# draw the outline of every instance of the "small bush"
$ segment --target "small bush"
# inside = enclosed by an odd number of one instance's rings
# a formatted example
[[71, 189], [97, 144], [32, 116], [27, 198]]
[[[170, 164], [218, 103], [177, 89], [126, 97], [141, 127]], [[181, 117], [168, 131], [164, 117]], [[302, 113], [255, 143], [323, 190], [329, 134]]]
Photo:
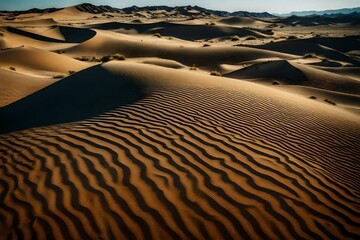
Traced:
[[314, 100], [318, 98], [315, 96], [311, 96], [308, 98], [313, 99], [314, 99]]
[[255, 40], [258, 39], [254, 36], [250, 36], [245, 39], [247, 41], [251, 40]]
[[213, 22], [211, 22], [211, 23], [209, 24], [213, 26], [217, 24]]
[[215, 76], [221, 76], [221, 73], [215, 70], [213, 71], [212, 72], [211, 70], [210, 75]]
[[204, 44], [203, 47], [210, 47], [212, 45], [208, 44]]
[[296, 36], [292, 35], [290, 36], [288, 36], [287, 39], [289, 40], [293, 40], [298, 39]]
[[331, 101], [332, 100], [326, 99], [324, 101], [332, 105], [336, 105], [336, 103]]
[[162, 38], [162, 35], [160, 33], [156, 33], [152, 35], [159, 38]]
[[233, 41], [239, 41], [240, 39], [240, 37], [238, 36], [234, 36], [230, 38], [232, 42]]
[[303, 58], [317, 58], [317, 55], [314, 53], [308, 53], [304, 55]]
[[101, 60], [93, 56], [81, 56], [83, 57], [74, 58], [80, 61], [95, 62], [100, 62]]
[[15, 71], [17, 70], [13, 67], [10, 67], [10, 70]]
[[52, 77], [55, 79], [58, 79], [66, 77], [63, 75], [56, 75]]
[[112, 56], [104, 56], [100, 58], [100, 61], [103, 62], [108, 62], [112, 60]]
[[124, 55], [120, 54], [116, 54], [111, 57], [115, 60], [125, 60], [126, 58]]
[[280, 85], [280, 83], [276, 81], [275, 81], [271, 84], [274, 85]]
[[191, 70], [195, 71], [199, 69], [195, 66], [195, 63], [191, 68], [190, 66], [190, 70]]
[[69, 72], [68, 70], [69, 75], [71, 75], [75, 73], [75, 71], [70, 70]]

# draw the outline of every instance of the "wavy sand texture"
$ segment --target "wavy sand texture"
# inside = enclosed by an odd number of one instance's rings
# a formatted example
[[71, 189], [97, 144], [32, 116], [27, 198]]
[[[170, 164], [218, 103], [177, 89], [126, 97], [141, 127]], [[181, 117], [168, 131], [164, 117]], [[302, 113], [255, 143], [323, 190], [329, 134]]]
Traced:
[[211, 77], [164, 68], [130, 63], [108, 63], [102, 67], [120, 80], [135, 81], [146, 93], [145, 97], [131, 104], [123, 105], [100, 116], [82, 121], [25, 130], [0, 136], [0, 194], [0, 231], [5, 238], [35, 238], [82, 239], [86, 238], [129, 239], [358, 239], [360, 226], [359, 181], [360, 129], [358, 117], [335, 107], [318, 103], [252, 83], [223, 78]]

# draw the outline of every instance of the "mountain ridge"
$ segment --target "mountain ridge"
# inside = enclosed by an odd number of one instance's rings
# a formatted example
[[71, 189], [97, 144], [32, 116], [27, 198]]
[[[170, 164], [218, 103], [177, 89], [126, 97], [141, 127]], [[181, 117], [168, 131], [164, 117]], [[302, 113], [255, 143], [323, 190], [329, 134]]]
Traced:
[[[133, 6], [122, 8], [118, 8], [107, 5], [99, 5], [99, 6], [88, 3], [82, 3], [71, 7], [75, 7], [77, 10], [94, 14], [98, 14], [107, 12], [114, 13], [122, 13], [131, 14], [136, 13], [142, 11], [151, 11], [160, 10], [171, 11], [178, 10], [182, 11], [184, 10], [197, 11], [203, 15], [214, 15], [222, 17], [227, 17], [234, 16], [243, 17], [271, 18], [276, 16], [266, 12], [256, 12], [240, 11], [230, 12], [219, 10], [212, 10], [197, 6], [198, 5], [192, 6], [177, 6], [173, 7], [165, 6], [151, 6], [139, 7], [135, 5]], [[47, 8], [43, 9], [33, 8], [32, 9], [21, 11], [0, 11], [2, 13], [26, 14], [27, 13], [45, 13], [54, 12], [65, 8]], [[194, 11], [193, 15], [197, 15]]]

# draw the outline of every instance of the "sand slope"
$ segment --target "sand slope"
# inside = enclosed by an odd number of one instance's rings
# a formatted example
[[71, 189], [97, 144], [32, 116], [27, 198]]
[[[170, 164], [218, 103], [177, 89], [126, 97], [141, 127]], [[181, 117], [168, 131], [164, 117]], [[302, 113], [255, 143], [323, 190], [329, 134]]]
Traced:
[[[114, 80], [136, 82], [143, 89], [147, 89], [145, 97], [132, 104], [120, 106], [116, 109], [98, 117], [78, 122], [26, 130], [0, 136], [1, 165], [0, 172], [2, 199], [0, 211], [2, 219], [12, 219], [0, 227], [4, 236], [12, 238], [26, 236], [55, 238], [180, 239], [301, 239], [325, 238], [358, 239], [360, 220], [358, 167], [359, 143], [359, 118], [338, 108], [326, 105], [251, 83], [229, 79], [212, 77], [154, 66], [112, 62], [83, 71], [90, 79], [97, 71], [115, 76], [103, 86], [110, 86]], [[72, 90], [78, 83], [69, 77], [17, 103], [24, 106], [38, 97], [46, 100], [54, 95], [42, 95], [44, 91], [58, 90], [65, 85]], [[68, 99], [65, 94], [59, 101]], [[138, 88], [126, 90], [136, 92]], [[89, 94], [85, 88], [84, 97]]]
[[6, 105], [16, 101], [47, 86], [55, 82], [57, 79], [42, 78], [26, 75], [19, 73], [15, 71], [4, 69], [0, 69], [0, 108]]
[[38, 70], [47, 71], [68, 73], [68, 71], [76, 71], [87, 67], [90, 65], [87, 63], [81, 62], [72, 58], [62, 55], [41, 50], [36, 48], [28, 47], [17, 47], [19, 48], [8, 49], [0, 52], [0, 62], [1, 66], [6, 67], [16, 67], [18, 71], [20, 69], [30, 70]]
[[102, 56], [106, 55], [119, 53], [123, 54], [127, 57], [155, 57], [174, 60], [186, 65], [190, 66], [194, 64], [201, 66], [214, 64], [227, 63], [235, 63], [252, 60], [260, 58], [264, 58], [277, 57], [283, 59], [287, 59], [294, 58], [294, 55], [279, 53], [277, 52], [247, 47], [209, 47], [205, 48], [200, 46], [195, 47], [186, 45], [184, 46], [176, 46], [173, 42], [166, 40], [161, 41], [162, 44], [152, 42], [145, 37], [135, 37], [131, 38], [124, 34], [111, 34], [98, 30], [96, 36], [87, 41], [65, 50], [68, 55], [73, 56], [79, 56], [98, 55]]
[[360, 94], [360, 82], [354, 79], [347, 77], [313, 68], [295, 63], [291, 63], [285, 60], [280, 60], [276, 61], [273, 61], [257, 64], [226, 74], [227, 77], [241, 79], [257, 79], [258, 81], [272, 83], [273, 80], [278, 80], [278, 83], [288, 85], [300, 85], [307, 86], [353, 94]]
[[304, 55], [310, 53], [314, 53], [321, 56], [334, 60], [342, 61], [350, 63], [358, 64], [358, 61], [351, 58], [344, 53], [355, 49], [359, 49], [359, 40], [352, 38], [313, 38], [309, 39], [302, 39], [294, 40], [283, 42], [277, 42], [266, 44], [262, 46], [258, 46], [258, 48], [281, 52], [298, 55]]
[[[260, 38], [268, 37], [273, 34], [270, 30], [266, 30], [246, 28], [241, 28], [229, 26], [221, 26], [184, 24], [174, 23], [160, 22], [148, 24], [136, 24], [126, 23], [111, 22], [107, 23], [91, 26], [97, 29], [110, 30], [116, 30], [119, 32], [123, 32], [122, 29], [124, 29], [126, 33], [133, 30], [137, 33], [148, 34], [152, 34], [159, 33], [164, 36], [170, 36], [182, 39], [189, 40], [211, 39], [215, 38], [224, 37], [240, 36], [238, 37], [250, 36], [254, 36]], [[191, 32], [191, 34], [187, 33]]]

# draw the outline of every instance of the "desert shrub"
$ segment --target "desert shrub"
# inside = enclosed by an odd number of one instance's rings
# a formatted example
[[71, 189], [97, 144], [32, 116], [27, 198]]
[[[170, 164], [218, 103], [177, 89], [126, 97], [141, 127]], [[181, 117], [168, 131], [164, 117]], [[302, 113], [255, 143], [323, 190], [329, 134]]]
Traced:
[[58, 79], [66, 77], [63, 75], [56, 75], [52, 77], [55, 79]]
[[212, 45], [208, 44], [204, 44], [203, 47], [210, 47]]
[[314, 100], [318, 98], [315, 96], [311, 96], [308, 98], [313, 99], [314, 99]]
[[238, 36], [233, 36], [229, 39], [231, 39], [231, 41], [239, 41], [240, 39], [240, 37]]
[[61, 50], [57, 50], [56, 53], [61, 54], [65, 53], [65, 51]]
[[195, 71], [199, 69], [195, 66], [195, 65], [194, 63], [192, 67], [190, 67], [190, 70], [194, 70]]
[[217, 24], [213, 22], [211, 22], [211, 23], [209, 24], [213, 26]]
[[292, 35], [290, 36], [288, 36], [287, 39], [289, 40], [293, 40], [298, 39], [296, 36]]
[[162, 38], [162, 35], [160, 33], [156, 33], [152, 35], [159, 38]]
[[92, 58], [87, 56], [83, 56], [81, 57], [77, 57], [74, 59], [81, 61], [90, 61], [91, 59]]
[[104, 56], [100, 58], [100, 61], [103, 62], [108, 62], [112, 60], [112, 56]]
[[271, 84], [274, 85], [280, 85], [280, 83], [276, 81], [275, 81]]
[[317, 55], [314, 53], [308, 53], [304, 55], [303, 58], [317, 58]]
[[124, 55], [120, 54], [116, 54], [111, 57], [115, 60], [125, 60], [126, 58]]
[[336, 103], [331, 101], [332, 100], [326, 99], [324, 101], [330, 104], [335, 105], [336, 105]]
[[74, 72], [76, 71], [71, 70], [67, 72], [69, 73], [69, 75], [76, 73]]
[[250, 36], [245, 39], [246, 40], [248, 41], [249, 40], [254, 40], [258, 39], [254, 36]]
[[13, 67], [10, 67], [10, 70], [15, 71], [17, 70]]
[[89, 56], [89, 61], [92, 62], [101, 62], [101, 58], [98, 58], [94, 56], [90, 57]]
[[211, 71], [210, 74], [210, 75], [215, 76], [221, 76], [221, 73], [219, 71], [213, 70], [215, 71]]

